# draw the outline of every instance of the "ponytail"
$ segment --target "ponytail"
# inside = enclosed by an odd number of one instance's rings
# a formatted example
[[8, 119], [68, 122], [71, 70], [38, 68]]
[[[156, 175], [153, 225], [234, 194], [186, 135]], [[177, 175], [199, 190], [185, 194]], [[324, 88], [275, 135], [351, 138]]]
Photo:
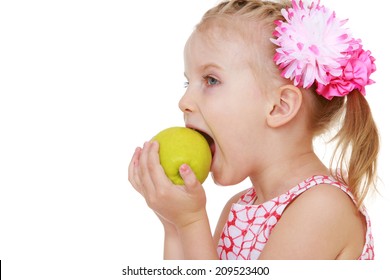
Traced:
[[[375, 190], [376, 182], [377, 160], [379, 149], [379, 138], [378, 131], [372, 116], [370, 108], [364, 96], [358, 91], [354, 89], [347, 97], [344, 119], [340, 129], [333, 139], [336, 140], [336, 148], [332, 158], [332, 163], [336, 162], [337, 170], [342, 171], [335, 176], [347, 185], [356, 198], [358, 207], [360, 206], [372, 186]], [[348, 174], [343, 174], [342, 170], [346, 170]]]

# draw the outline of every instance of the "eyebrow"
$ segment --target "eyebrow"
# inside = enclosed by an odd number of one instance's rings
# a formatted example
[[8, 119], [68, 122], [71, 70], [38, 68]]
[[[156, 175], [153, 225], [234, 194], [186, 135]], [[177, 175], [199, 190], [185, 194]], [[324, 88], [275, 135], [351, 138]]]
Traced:
[[[199, 68], [199, 71], [202, 72], [203, 72], [210, 68], [215, 68], [219, 70], [223, 70], [223, 68], [217, 64], [215, 63], [208, 63], [203, 65], [202, 64]], [[184, 75], [188, 80], [188, 78], [185, 72], [184, 71]]]
[[222, 67], [215, 63], [208, 63], [203, 65], [199, 68], [203, 71], [208, 69], [209, 68], [216, 68], [220, 70], [222, 70]]

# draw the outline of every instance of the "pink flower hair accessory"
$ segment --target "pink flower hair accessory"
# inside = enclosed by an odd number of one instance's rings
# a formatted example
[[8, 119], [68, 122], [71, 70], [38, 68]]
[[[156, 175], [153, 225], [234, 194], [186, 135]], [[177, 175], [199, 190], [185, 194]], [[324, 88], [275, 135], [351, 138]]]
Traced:
[[282, 14], [286, 21], [275, 21], [276, 27], [274, 33], [275, 39], [270, 40], [278, 46], [273, 60], [280, 68], [282, 77], [292, 80], [295, 86], [310, 88], [315, 82], [317, 87], [316, 92], [329, 100], [336, 96], [344, 96], [356, 89], [365, 95], [365, 86], [374, 83], [369, 77], [376, 69], [373, 58], [370, 51], [364, 51], [360, 41], [352, 38], [348, 29], [344, 27], [347, 20], [338, 20], [334, 12], [320, 5], [320, 1], [313, 2], [308, 6], [302, 1], [292, 0], [292, 8], [281, 10]]

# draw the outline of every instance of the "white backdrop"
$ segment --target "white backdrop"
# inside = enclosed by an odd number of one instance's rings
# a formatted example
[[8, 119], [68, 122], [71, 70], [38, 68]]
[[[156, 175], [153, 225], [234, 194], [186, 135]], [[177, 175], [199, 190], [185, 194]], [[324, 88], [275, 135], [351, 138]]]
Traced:
[[[204, 12], [218, 1], [212, 0], [150, 1], [100, 0], [90, 1], [86, 0], [38, 1], [0, 1], [0, 255], [4, 275], [8, 279], [109, 279], [120, 278], [121, 268], [135, 261], [159, 261], [162, 257], [162, 229], [157, 219], [127, 181], [127, 167], [134, 149], [164, 128], [183, 124], [182, 115], [177, 105], [183, 92], [183, 45]], [[362, 38], [365, 48], [373, 51], [378, 70], [373, 76], [376, 84], [369, 87], [367, 95], [381, 134], [382, 146], [379, 163], [380, 193], [366, 201], [372, 220], [377, 260], [388, 261], [390, 197], [389, 164], [389, 126], [384, 123], [389, 119], [388, 66], [390, 59], [385, 42], [388, 3], [380, 0], [356, 1], [323, 0], [322, 3], [334, 9], [340, 18], [350, 18], [349, 24], [355, 37]], [[211, 224], [214, 229], [221, 208], [232, 194], [250, 186], [248, 182], [232, 187], [217, 187], [210, 178], [204, 184], [208, 198], [208, 208]], [[319, 147], [318, 151], [323, 155], [325, 150]]]

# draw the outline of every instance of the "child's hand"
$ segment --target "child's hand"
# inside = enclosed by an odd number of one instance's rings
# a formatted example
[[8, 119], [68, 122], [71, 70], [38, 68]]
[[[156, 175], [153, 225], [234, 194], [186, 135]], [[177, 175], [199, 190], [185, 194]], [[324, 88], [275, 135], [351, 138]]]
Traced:
[[164, 225], [164, 220], [176, 226], [176, 228], [182, 228], [198, 221], [205, 217], [206, 196], [203, 188], [188, 165], [184, 164], [180, 167], [180, 172], [185, 184], [184, 186], [178, 186], [173, 184], [166, 175], [159, 161], [158, 148], [159, 150], [158, 142], [145, 142], [143, 149], [137, 147], [129, 166], [129, 181], [136, 190], [143, 195], [149, 207], [157, 213], [161, 218]]

